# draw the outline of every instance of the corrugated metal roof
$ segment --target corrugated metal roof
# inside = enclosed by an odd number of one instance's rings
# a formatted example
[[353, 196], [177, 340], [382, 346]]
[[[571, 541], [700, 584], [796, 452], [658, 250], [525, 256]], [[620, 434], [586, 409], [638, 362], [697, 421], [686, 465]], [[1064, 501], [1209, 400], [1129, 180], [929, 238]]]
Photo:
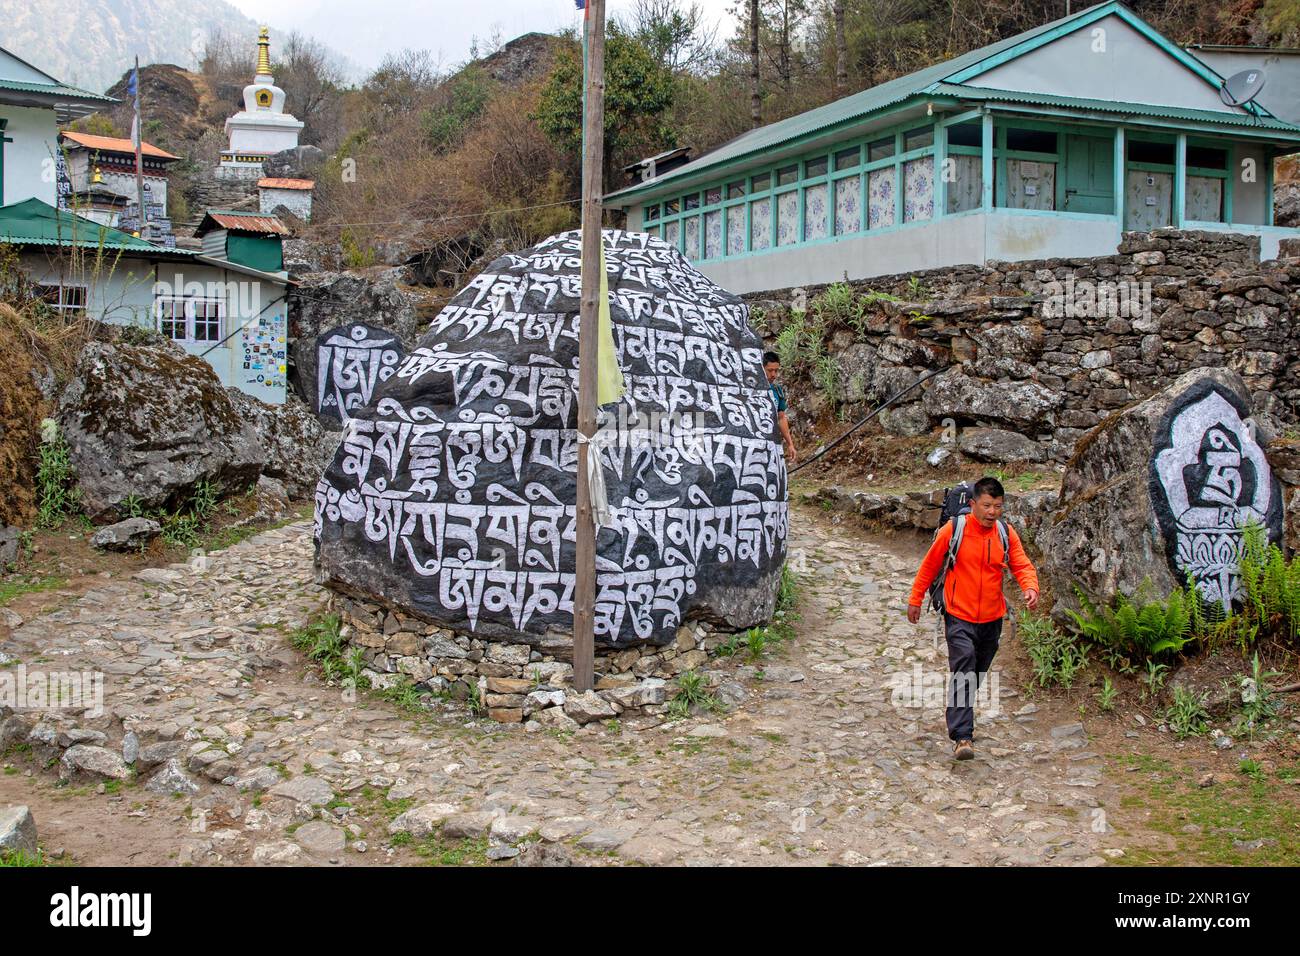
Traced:
[[57, 246], [71, 246], [150, 254], [165, 257], [178, 253], [188, 255], [188, 251], [157, 246], [121, 230], [111, 228], [60, 209], [34, 198], [0, 208], [0, 241], [16, 245]]
[[262, 177], [257, 184], [258, 188], [304, 190], [310, 190], [314, 188], [314, 180], [278, 177]]
[[[912, 100], [937, 95], [1061, 106], [1068, 108], [1203, 121], [1246, 127], [1257, 126], [1300, 136], [1300, 129], [1270, 117], [1144, 104], [1119, 103], [967, 87], [943, 81], [1075, 21], [1087, 22], [1112, 13], [1136, 17], [1119, 3], [1108, 0], [1062, 18], [841, 99], [824, 106], [748, 132], [710, 152], [659, 177], [607, 194], [606, 200], [615, 200], [680, 182], [728, 162], [756, 156], [823, 131], [827, 132]], [[1213, 73], [1212, 69], [1196, 60], [1197, 64]]]
[[0, 90], [11, 90], [17, 92], [38, 93], [66, 99], [86, 100], [107, 103], [118, 102], [115, 98], [90, 92], [62, 84], [51, 84], [31, 83], [0, 78]]
[[934, 95], [949, 96], [964, 99], [1055, 106], [1078, 110], [1207, 122], [1217, 124], [1270, 129], [1300, 139], [1300, 128], [1275, 118], [1223, 111], [1186, 108], [1156, 104], [1138, 103], [1068, 97], [1051, 94], [1025, 92], [967, 86], [963, 84], [937, 83], [925, 91]]
[[1085, 10], [878, 85], [801, 114], [747, 132], [711, 152], [646, 183], [635, 185], [611, 194], [607, 198], [654, 187], [729, 161], [768, 150], [818, 131], [852, 121], [901, 103], [948, 76], [996, 55], [1085, 14]]
[[221, 228], [239, 231], [288, 236], [291, 232], [277, 217], [255, 213], [223, 210], [208, 210], [196, 233], [200, 235], [210, 230], [210, 222]]
[[[134, 145], [131, 139], [102, 136], [71, 131], [63, 131], [60, 136], [87, 148], [113, 152], [134, 154]], [[181, 158], [143, 141], [140, 148], [143, 155], [161, 159], [176, 160]]]

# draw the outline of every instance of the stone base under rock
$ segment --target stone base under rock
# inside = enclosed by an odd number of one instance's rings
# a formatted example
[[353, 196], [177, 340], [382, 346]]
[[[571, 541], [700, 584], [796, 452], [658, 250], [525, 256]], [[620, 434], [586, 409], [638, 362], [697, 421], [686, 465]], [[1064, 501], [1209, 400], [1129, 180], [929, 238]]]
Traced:
[[418, 689], [477, 703], [493, 720], [572, 730], [591, 721], [662, 716], [674, 691], [669, 682], [688, 670], [703, 670], [714, 650], [727, 639], [698, 621], [682, 626], [670, 645], [595, 650], [595, 689], [578, 695], [574, 689], [569, 636], [541, 639], [537, 645], [489, 640], [462, 633], [335, 593], [330, 600], [331, 611], [339, 615], [346, 643], [361, 650], [372, 686], [384, 690], [407, 676]]

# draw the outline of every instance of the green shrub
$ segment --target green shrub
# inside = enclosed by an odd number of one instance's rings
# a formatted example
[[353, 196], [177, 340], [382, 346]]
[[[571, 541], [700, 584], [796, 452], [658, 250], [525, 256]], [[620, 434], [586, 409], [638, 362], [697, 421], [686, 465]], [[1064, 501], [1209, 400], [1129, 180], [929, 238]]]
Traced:
[[1209, 715], [1205, 707], [1208, 694], [1204, 693], [1198, 694], [1184, 687], [1174, 687], [1173, 692], [1173, 701], [1164, 714], [1165, 721], [1173, 732], [1181, 739], [1191, 736], [1202, 736], [1208, 728]]
[[810, 302], [810, 310], [821, 328], [828, 329], [838, 325], [855, 329], [860, 331], [863, 320], [864, 303], [848, 284], [840, 282], [830, 285]]
[[37, 490], [38, 510], [37, 523], [40, 528], [54, 528], [60, 525], [75, 512], [78, 491], [75, 487], [75, 476], [70, 460], [70, 451], [56, 420], [46, 418], [41, 423], [42, 442], [38, 451]]
[[1087, 647], [1079, 643], [1073, 635], [1056, 627], [1048, 617], [1022, 610], [1018, 622], [1018, 631], [1020, 639], [1030, 658], [1035, 682], [1042, 687], [1057, 684], [1067, 689], [1071, 688], [1077, 676], [1087, 663]]
[[1300, 632], [1300, 555], [1288, 562], [1280, 548], [1268, 543], [1265, 528], [1253, 522], [1245, 526], [1239, 560], [1242, 614], [1271, 632], [1280, 632], [1294, 640]]
[[1177, 653], [1199, 636], [1192, 632], [1193, 606], [1200, 603], [1199, 596], [1177, 587], [1164, 601], [1148, 598], [1145, 584], [1134, 598], [1118, 595], [1115, 607], [1096, 608], [1076, 586], [1082, 611], [1066, 611], [1079, 634], [1104, 649], [1114, 658], [1143, 660]]

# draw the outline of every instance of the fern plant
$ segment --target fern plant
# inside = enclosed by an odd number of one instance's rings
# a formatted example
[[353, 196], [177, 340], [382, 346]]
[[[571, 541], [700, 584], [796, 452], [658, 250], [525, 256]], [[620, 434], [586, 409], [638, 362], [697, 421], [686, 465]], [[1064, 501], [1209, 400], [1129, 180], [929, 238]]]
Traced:
[[1149, 659], [1178, 653], [1200, 636], [1192, 630], [1193, 617], [1198, 613], [1199, 596], [1177, 587], [1164, 601], [1150, 599], [1144, 585], [1133, 598], [1121, 594], [1117, 598], [1115, 607], [1096, 607], [1079, 588], [1075, 588], [1082, 611], [1066, 611], [1078, 632], [1113, 655], [1142, 659]]

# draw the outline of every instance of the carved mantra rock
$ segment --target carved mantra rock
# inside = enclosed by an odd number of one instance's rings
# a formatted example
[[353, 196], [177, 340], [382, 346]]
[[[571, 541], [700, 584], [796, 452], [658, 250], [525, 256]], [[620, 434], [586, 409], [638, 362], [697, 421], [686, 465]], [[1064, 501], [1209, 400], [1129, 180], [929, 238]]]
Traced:
[[[504, 256], [453, 298], [391, 378], [377, 384], [371, 400], [346, 426], [339, 449], [316, 490], [317, 575], [332, 588], [481, 636], [537, 643], [550, 631], [571, 632], [574, 577], [577, 347], [580, 235], [571, 231], [520, 254]], [[774, 426], [775, 410], [761, 366], [762, 343], [748, 325], [748, 307], [698, 272], [670, 245], [642, 234], [604, 233], [614, 341], [629, 394], [605, 408], [598, 443], [611, 513], [597, 540], [596, 637], [605, 644], [667, 643], [683, 621], [694, 616], [741, 629], [769, 619], [784, 557], [787, 522], [786, 470]]]
[[1075, 584], [1094, 602], [1110, 603], [1119, 592], [1131, 595], [1147, 580], [1159, 597], [1186, 583], [1189, 573], [1206, 601], [1231, 600], [1238, 592], [1236, 569], [1242, 527], [1250, 520], [1264, 525], [1274, 543], [1281, 539], [1283, 510], [1280, 487], [1253, 432], [1247, 388], [1235, 371], [1205, 368], [1186, 373], [1161, 392], [1112, 416], [1083, 437], [1063, 479], [1058, 513], [1045, 522], [1037, 537], [1059, 608], [1076, 607]]

